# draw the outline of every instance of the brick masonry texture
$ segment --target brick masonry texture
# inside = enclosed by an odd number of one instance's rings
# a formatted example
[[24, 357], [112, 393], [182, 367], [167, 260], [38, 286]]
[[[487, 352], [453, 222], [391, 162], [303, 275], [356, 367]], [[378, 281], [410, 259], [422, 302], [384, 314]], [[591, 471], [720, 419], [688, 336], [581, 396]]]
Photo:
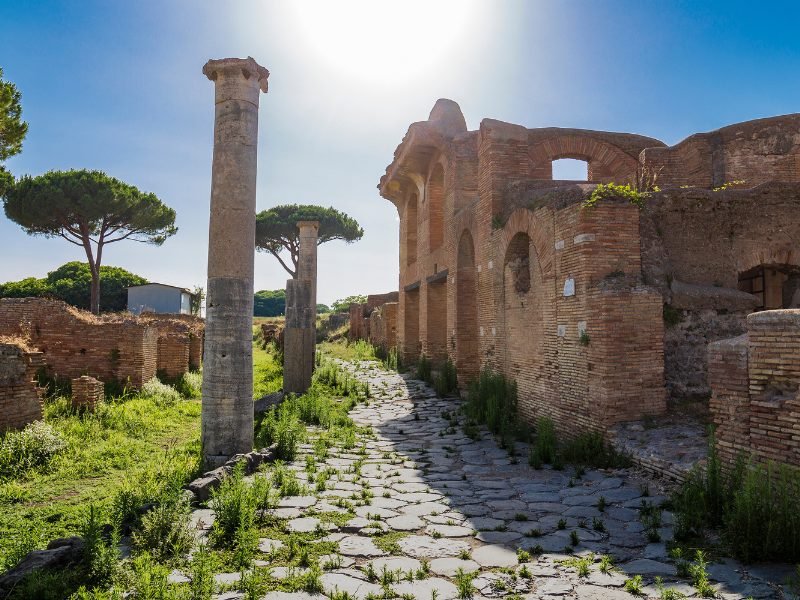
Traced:
[[383, 294], [368, 295], [365, 303], [351, 305], [349, 311], [350, 321], [349, 338], [353, 340], [358, 339], [366, 340], [385, 351], [397, 346], [397, 323], [399, 292], [390, 292]]
[[87, 410], [94, 412], [96, 408], [104, 399], [104, 386], [103, 382], [85, 375], [78, 378], [72, 379], [71, 384], [72, 397], [71, 398], [73, 408]]
[[712, 343], [709, 347], [709, 376], [713, 390], [711, 408], [721, 456], [731, 462], [741, 453], [762, 462], [774, 461], [800, 466], [800, 310], [777, 310], [754, 313], [747, 317], [747, 334], [731, 339]]
[[0, 337], [0, 432], [10, 429], [19, 429], [31, 422], [43, 418], [41, 394], [43, 390], [36, 385], [36, 373], [44, 364], [42, 353], [30, 350], [23, 341], [7, 340]]
[[105, 382], [119, 381], [138, 389], [161, 369], [169, 376], [176, 377], [187, 371], [192, 359], [200, 361], [197, 342], [193, 345], [192, 340], [196, 338], [202, 343], [203, 321], [195, 318], [177, 318], [173, 315], [146, 315], [137, 318], [125, 313], [98, 317], [59, 301], [37, 298], [0, 299], [0, 335], [19, 336], [42, 352], [48, 375], [58, 378], [71, 379], [87, 375]]
[[[448, 357], [456, 364], [461, 385], [475, 377], [481, 368], [493, 368], [518, 382], [520, 413], [529, 424], [547, 414], [565, 434], [608, 429], [617, 423], [666, 412], [668, 398], [709, 399], [708, 343], [744, 333], [746, 316], [756, 308], [755, 296], [737, 289], [742, 272], [764, 265], [800, 266], [792, 241], [800, 238], [800, 116], [777, 117], [732, 126], [711, 134], [699, 134], [671, 148], [652, 138], [629, 134], [554, 128], [533, 129], [485, 118], [476, 131], [469, 131], [457, 103], [439, 99], [427, 120], [411, 124], [378, 186], [382, 196], [396, 205], [400, 218], [400, 270], [395, 343], [406, 365], [423, 353], [439, 364]], [[619, 199], [607, 199], [589, 210], [581, 205], [598, 183], [657, 184], [661, 190], [648, 195], [644, 210]], [[563, 158], [582, 159], [589, 165], [587, 182], [552, 181], [552, 161]], [[372, 309], [351, 306], [351, 334], [368, 339], [380, 320]], [[722, 190], [715, 189], [735, 180], [746, 180]], [[665, 323], [666, 313], [680, 317]]]

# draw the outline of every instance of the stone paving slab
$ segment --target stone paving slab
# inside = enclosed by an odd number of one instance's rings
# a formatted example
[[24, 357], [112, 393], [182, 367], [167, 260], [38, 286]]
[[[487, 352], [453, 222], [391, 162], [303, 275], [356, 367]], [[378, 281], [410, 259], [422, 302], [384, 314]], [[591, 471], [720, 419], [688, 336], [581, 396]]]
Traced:
[[[384, 595], [381, 577], [393, 580], [387, 584], [396, 595], [423, 600], [455, 600], [457, 572], [474, 573], [474, 598], [501, 598], [515, 593], [528, 600], [552, 599], [587, 600], [633, 598], [622, 589], [626, 578], [641, 574], [647, 598], [659, 598], [653, 579], [659, 575], [688, 597], [695, 593], [688, 581], [680, 579], [663, 543], [672, 536], [673, 515], [663, 510], [660, 543], [650, 543], [639, 513], [643, 501], [657, 506], [665, 497], [659, 482], [633, 469], [589, 470], [579, 473], [570, 466], [559, 472], [547, 467], [535, 471], [526, 464], [527, 445], [519, 444], [520, 457], [510, 457], [483, 427], [478, 440], [469, 439], [460, 426], [451, 428], [451, 419], [460, 420], [460, 398], [438, 398], [426, 384], [381, 368], [376, 362], [340, 363], [340, 367], [371, 387], [371, 401], [356, 405], [350, 414], [357, 425], [365, 428], [352, 448], [330, 447], [327, 458], [317, 461], [317, 469], [333, 469], [325, 490], [318, 492], [312, 483], [304, 495], [282, 498], [270, 514], [283, 520], [284, 531], [321, 536], [321, 525], [333, 531], [320, 539], [337, 543], [337, 551], [319, 560], [328, 569], [322, 576], [324, 596], [345, 592], [357, 599]], [[789, 571], [774, 568], [748, 568], [730, 561], [709, 566], [709, 574], [722, 598], [781, 598], [779, 589], [771, 582], [781, 582]], [[611, 554], [616, 570], [602, 574], [595, 563], [583, 579], [567, 561], [576, 553], [583, 555]], [[309, 479], [304, 467], [305, 454], [313, 451], [312, 443], [304, 444], [296, 461], [288, 464], [302, 482]], [[319, 512], [346, 513], [353, 507], [356, 515], [340, 528], [325, 522]], [[322, 600], [321, 594], [270, 592], [265, 600]], [[200, 509], [192, 514], [193, 527], [207, 532], [214, 518], [212, 510]], [[266, 538], [259, 540], [260, 564], [284, 543]], [[384, 536], [391, 540], [388, 552], [376, 543]], [[275, 567], [273, 574], [289, 573], [285, 567]], [[518, 555], [518, 549], [527, 549], [533, 556]], [[186, 576], [174, 571], [172, 579]], [[223, 579], [237, 574], [216, 574]]]

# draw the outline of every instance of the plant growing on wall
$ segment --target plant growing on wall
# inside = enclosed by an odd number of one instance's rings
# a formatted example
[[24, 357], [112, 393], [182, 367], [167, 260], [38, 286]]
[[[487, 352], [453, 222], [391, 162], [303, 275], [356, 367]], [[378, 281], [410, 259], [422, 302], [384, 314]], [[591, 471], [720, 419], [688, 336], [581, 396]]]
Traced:
[[[314, 205], [293, 205], [276, 206], [258, 213], [256, 225], [256, 248], [273, 255], [292, 278], [296, 277], [299, 254], [299, 232], [297, 226], [298, 221], [318, 221], [319, 225], [317, 245], [334, 240], [341, 240], [350, 243], [360, 240], [364, 232], [360, 225], [351, 217], [331, 207], [327, 208]], [[280, 255], [285, 252], [289, 253], [290, 265]]]
[[71, 170], [67, 171], [52, 171], [36, 177], [25, 176], [12, 185], [6, 192], [4, 200], [5, 215], [17, 223], [30, 235], [41, 235], [47, 237], [60, 237], [84, 249], [91, 274], [90, 310], [97, 315], [100, 305], [100, 268], [104, 249], [107, 244], [127, 240], [159, 245], [178, 231], [174, 224], [176, 212], [164, 204], [155, 194], [142, 192], [137, 188], [111, 177], [100, 171]]

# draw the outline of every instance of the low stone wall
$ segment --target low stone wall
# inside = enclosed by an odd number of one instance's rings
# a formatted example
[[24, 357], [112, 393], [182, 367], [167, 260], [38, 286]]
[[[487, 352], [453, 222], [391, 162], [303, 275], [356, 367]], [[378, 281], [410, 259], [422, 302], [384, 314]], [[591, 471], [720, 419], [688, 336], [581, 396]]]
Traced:
[[734, 461], [739, 454], [749, 455], [759, 462], [773, 461], [800, 467], [800, 309], [755, 312], [747, 317], [747, 335], [710, 344], [708, 357], [709, 379], [712, 389], [710, 407], [715, 425], [720, 455], [727, 461]]
[[37, 372], [44, 364], [42, 353], [28, 349], [22, 341], [6, 340], [0, 337], [0, 431], [22, 428], [29, 423], [42, 418], [42, 402], [41, 397], [42, 389], [37, 386], [35, 378]]
[[18, 336], [25, 339], [43, 353], [47, 374], [67, 380], [89, 374], [105, 382], [120, 381], [137, 388], [156, 375], [157, 359], [158, 329], [127, 314], [110, 315], [99, 317], [72, 307], [63, 302], [40, 298], [0, 298], [0, 335]]

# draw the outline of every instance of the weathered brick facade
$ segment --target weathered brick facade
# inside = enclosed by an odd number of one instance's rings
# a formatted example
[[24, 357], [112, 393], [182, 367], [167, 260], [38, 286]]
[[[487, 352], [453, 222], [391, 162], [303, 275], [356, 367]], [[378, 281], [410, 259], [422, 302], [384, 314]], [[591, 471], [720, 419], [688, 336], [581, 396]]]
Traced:
[[[764, 265], [781, 264], [779, 285], [790, 285], [798, 257], [788, 249], [800, 236], [796, 215], [800, 205], [800, 117], [793, 116], [753, 122], [694, 137], [670, 149], [658, 140], [636, 135], [559, 128], [531, 129], [485, 118], [477, 131], [469, 131], [456, 103], [440, 99], [426, 121], [412, 124], [380, 183], [381, 195], [395, 204], [400, 216], [400, 264], [397, 345], [406, 364], [423, 353], [436, 362], [453, 359], [463, 384], [487, 366], [518, 382], [520, 411], [528, 422], [549, 414], [565, 432], [605, 428], [619, 422], [666, 411], [665, 363], [670, 392], [709, 396], [705, 358], [707, 342], [741, 333], [745, 315], [756, 308], [752, 293], [742, 291], [742, 272]], [[582, 205], [598, 182], [658, 186], [663, 190], [649, 195], [643, 210], [623, 200], [605, 200], [589, 210]], [[552, 160], [576, 158], [588, 162], [588, 182], [552, 181]], [[687, 321], [703, 322], [707, 335], [696, 335], [693, 328], [665, 329], [665, 315], [672, 309]], [[736, 184], [747, 189], [711, 190], [729, 181], [750, 178], [759, 186]], [[699, 366], [683, 364], [679, 358], [684, 347], [700, 357]], [[351, 312], [353, 327], [363, 329], [363, 310]], [[776, 232], [777, 222], [791, 235]]]
[[98, 316], [76, 309], [62, 302], [39, 298], [9, 299], [0, 299], [0, 335], [20, 336], [43, 353], [47, 374], [58, 378], [71, 379], [87, 374], [105, 382], [118, 381], [137, 388], [150, 379], [160, 370], [170, 377], [178, 377], [189, 369], [191, 363], [199, 366], [202, 349], [203, 320], [193, 317], [147, 315], [135, 317], [126, 314]]
[[800, 310], [777, 310], [754, 313], [747, 317], [747, 334], [733, 339], [719, 341], [709, 345], [709, 376], [712, 388], [711, 409], [717, 432], [718, 447], [723, 458], [732, 462], [740, 453], [762, 462], [775, 461], [800, 466]]
[[36, 384], [36, 372], [44, 366], [43, 353], [30, 350], [22, 341], [0, 338], [0, 432], [10, 429], [19, 429], [31, 422], [42, 418], [42, 390]]

